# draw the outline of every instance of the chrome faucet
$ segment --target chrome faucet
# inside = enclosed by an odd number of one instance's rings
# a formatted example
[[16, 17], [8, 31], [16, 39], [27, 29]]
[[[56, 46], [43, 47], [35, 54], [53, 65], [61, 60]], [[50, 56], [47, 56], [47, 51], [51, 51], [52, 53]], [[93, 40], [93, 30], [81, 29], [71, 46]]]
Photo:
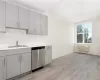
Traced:
[[26, 45], [19, 45], [18, 39], [16, 42], [16, 45], [12, 46], [8, 46], [8, 48], [19, 47], [29, 47]]
[[18, 39], [16, 42], [16, 46], [18, 46]]

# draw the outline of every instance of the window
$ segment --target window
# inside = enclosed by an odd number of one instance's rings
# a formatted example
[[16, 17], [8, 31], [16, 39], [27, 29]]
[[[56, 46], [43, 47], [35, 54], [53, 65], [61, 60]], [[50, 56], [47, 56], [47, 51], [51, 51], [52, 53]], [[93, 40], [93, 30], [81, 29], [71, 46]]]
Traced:
[[92, 23], [90, 22], [87, 23], [77, 24], [77, 43], [92, 43]]

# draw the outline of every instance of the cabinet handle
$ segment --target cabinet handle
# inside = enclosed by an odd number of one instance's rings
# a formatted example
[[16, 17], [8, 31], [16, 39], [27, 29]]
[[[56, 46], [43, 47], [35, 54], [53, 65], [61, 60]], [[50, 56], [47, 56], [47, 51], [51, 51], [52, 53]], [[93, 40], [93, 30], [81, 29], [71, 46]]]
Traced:
[[36, 28], [35, 27], [34, 32], [36, 35], [37, 33]]
[[48, 50], [50, 47], [47, 47]]
[[5, 57], [4, 59], [4, 67], [5, 65]]
[[20, 60], [22, 63], [22, 54], [21, 56], [21, 60]]
[[18, 22], [16, 24], [18, 29]]
[[20, 28], [20, 22], [19, 21], [15, 24], [17, 24], [17, 28]]
[[19, 24], [18, 28], [20, 28], [20, 22], [18, 22]]
[[21, 56], [19, 54], [18, 61], [21, 62]]
[[39, 60], [39, 49], [38, 51], [38, 62]]

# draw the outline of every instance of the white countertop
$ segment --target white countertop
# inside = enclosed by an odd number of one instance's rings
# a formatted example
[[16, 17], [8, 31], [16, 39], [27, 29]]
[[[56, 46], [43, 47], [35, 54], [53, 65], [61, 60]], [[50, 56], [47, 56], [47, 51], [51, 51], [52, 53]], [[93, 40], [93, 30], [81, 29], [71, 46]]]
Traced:
[[5, 47], [0, 47], [0, 50], [8, 50], [15, 49], [26, 48], [30, 48], [28, 47], [15, 47], [11, 48]]
[[31, 48], [34, 47], [46, 46], [50, 46], [52, 45], [44, 44], [39, 45], [41, 44], [37, 45], [27, 45], [27, 47], [18, 47], [8, 48], [8, 46], [13, 46], [11, 45], [0, 45], [0, 56], [2, 57], [3, 55], [3, 57], [7, 55], [18, 54], [26, 52], [31, 52]]
[[50, 46], [47, 44], [39, 44], [37, 45], [27, 45], [27, 47], [18, 47], [8, 48], [8, 45], [0, 45], [0, 50], [10, 50], [15, 49], [28, 48], [34, 47], [45, 46]]

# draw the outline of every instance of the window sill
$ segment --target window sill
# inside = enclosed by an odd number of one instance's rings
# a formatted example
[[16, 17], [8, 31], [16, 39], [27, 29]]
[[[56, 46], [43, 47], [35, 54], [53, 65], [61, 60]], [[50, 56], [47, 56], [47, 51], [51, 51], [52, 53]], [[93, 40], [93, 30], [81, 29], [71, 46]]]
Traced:
[[93, 44], [91, 43], [74, 43], [77, 44]]

